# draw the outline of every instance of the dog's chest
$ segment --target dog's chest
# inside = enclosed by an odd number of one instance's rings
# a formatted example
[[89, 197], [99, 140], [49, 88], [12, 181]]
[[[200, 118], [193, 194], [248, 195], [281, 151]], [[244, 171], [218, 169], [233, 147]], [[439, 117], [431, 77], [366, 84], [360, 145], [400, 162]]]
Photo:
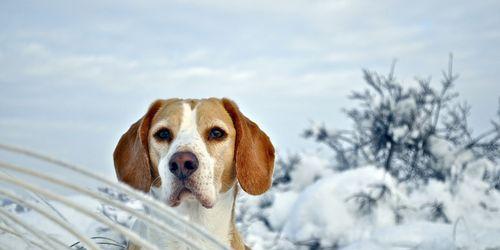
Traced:
[[214, 207], [210, 209], [206, 209], [197, 202], [193, 200], [184, 202], [178, 207], [176, 209], [180, 214], [185, 216], [190, 221], [202, 226], [222, 243], [229, 246], [231, 237], [233, 209], [234, 199], [234, 194], [233, 190], [230, 190], [219, 197], [219, 199]]

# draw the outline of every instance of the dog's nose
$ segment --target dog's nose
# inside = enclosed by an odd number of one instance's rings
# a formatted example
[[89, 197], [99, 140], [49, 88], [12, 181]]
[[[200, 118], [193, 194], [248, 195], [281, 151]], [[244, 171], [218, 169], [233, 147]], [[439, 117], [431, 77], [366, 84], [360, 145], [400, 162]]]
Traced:
[[169, 164], [169, 168], [170, 172], [174, 174], [178, 179], [183, 180], [187, 179], [191, 174], [197, 170], [198, 166], [198, 160], [196, 156], [192, 153], [190, 152], [175, 152], [170, 159]]

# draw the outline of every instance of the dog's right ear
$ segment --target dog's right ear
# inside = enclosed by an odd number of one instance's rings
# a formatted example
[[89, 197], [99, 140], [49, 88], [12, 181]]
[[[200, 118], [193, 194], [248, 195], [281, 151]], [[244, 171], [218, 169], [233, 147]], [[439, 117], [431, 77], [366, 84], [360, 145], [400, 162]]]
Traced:
[[114, 151], [113, 155], [116, 174], [118, 179], [134, 188], [145, 192], [149, 191], [152, 182], [158, 175], [158, 171], [152, 167], [149, 156], [148, 143], [148, 135], [152, 119], [157, 112], [164, 104], [165, 100], [157, 100], [151, 104], [146, 114], [131, 126], [126, 133], [122, 135]]

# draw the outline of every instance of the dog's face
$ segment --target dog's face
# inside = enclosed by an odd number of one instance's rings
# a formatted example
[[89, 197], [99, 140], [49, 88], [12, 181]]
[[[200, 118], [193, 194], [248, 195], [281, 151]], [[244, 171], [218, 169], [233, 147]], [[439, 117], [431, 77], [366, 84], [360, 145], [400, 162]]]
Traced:
[[226, 191], [235, 184], [235, 172], [233, 166], [235, 140], [236, 132], [231, 118], [219, 101], [214, 99], [199, 101], [177, 101], [166, 104], [157, 113], [153, 119], [149, 133], [149, 153], [151, 162], [158, 170], [162, 183], [159, 189], [153, 185], [153, 191], [157, 197], [165, 198], [169, 205], [176, 206], [186, 197], [193, 196], [205, 207], [212, 207], [215, 201], [217, 193]]
[[210, 98], [199, 100], [183, 100], [179, 99], [159, 100], [153, 103], [146, 114], [123, 135], [115, 150], [114, 156], [116, 173], [119, 179], [140, 190], [152, 192], [154, 196], [164, 201], [171, 206], [176, 206], [186, 199], [195, 199], [208, 209], [216, 203], [218, 195], [227, 191], [238, 181], [244, 190], [252, 194], [264, 193], [270, 187], [274, 163], [274, 149], [267, 135], [254, 123], [244, 116], [233, 102], [227, 99]]

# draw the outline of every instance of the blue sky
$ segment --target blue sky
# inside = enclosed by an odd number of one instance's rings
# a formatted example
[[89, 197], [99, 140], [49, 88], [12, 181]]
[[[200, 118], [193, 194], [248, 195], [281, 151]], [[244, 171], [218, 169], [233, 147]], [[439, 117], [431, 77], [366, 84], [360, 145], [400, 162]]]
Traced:
[[143, 114], [151, 101], [158, 98], [181, 97], [229, 97], [237, 101], [243, 110], [266, 130], [281, 153], [312, 149], [316, 145], [301, 138], [300, 134], [312, 121], [323, 122], [332, 127], [344, 127], [349, 125], [340, 110], [350, 105], [346, 96], [352, 91], [363, 87], [361, 68], [387, 72], [393, 59], [397, 59], [396, 76], [405, 84], [411, 84], [415, 76], [432, 77], [434, 85], [438, 86], [442, 68], [446, 68], [449, 52], [454, 54], [456, 71], [460, 76], [457, 86], [462, 98], [473, 106], [471, 123], [478, 132], [487, 127], [497, 108], [500, 86], [496, 73], [500, 67], [500, 2], [495, 1], [248, 1], [217, 0], [213, 1], [47, 1], [0, 1], [0, 142], [24, 146], [93, 168], [106, 174], [113, 173], [111, 153], [120, 135]]

